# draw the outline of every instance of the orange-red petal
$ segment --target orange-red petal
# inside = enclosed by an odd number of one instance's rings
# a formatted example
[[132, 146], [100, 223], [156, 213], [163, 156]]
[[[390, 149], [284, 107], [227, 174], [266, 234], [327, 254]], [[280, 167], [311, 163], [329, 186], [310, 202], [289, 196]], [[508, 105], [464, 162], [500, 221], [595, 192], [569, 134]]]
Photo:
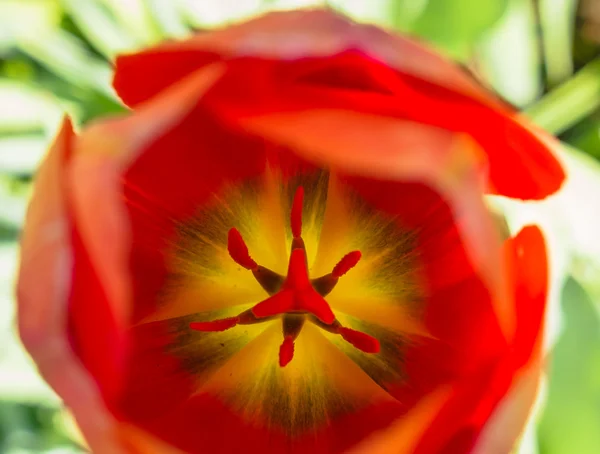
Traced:
[[[347, 87], [347, 79], [362, 89], [366, 83], [388, 93], [387, 114], [470, 134], [481, 144], [489, 160], [490, 183], [488, 189], [493, 193], [524, 199], [540, 199], [557, 190], [564, 179], [564, 172], [553, 154], [554, 142], [549, 136], [530, 125], [512, 109], [487, 92], [459, 67], [419, 44], [407, 38], [393, 35], [368, 25], [354, 23], [329, 11], [297, 11], [271, 14], [233, 27], [209, 33], [203, 33], [185, 41], [166, 44], [142, 53], [123, 57], [117, 60], [115, 88], [128, 104], [137, 105], [191, 72], [217, 61], [227, 61], [228, 73], [240, 61], [246, 61], [243, 71], [234, 77], [233, 83], [248, 92], [254, 91], [252, 80], [258, 74], [263, 77], [264, 66], [275, 66], [275, 74], [271, 73], [260, 85], [260, 91], [246, 107], [258, 114], [293, 109], [293, 96], [299, 96], [309, 108], [327, 108], [328, 98]], [[356, 99], [345, 108], [364, 110], [365, 104]], [[279, 107], [266, 102], [271, 95], [279, 100]], [[149, 78], [146, 74], [157, 74], [161, 76]], [[305, 86], [298, 84], [300, 74]], [[294, 68], [291, 74], [285, 67]], [[171, 71], [161, 71], [168, 66]]]
[[[75, 261], [71, 239], [71, 221], [68, 206], [67, 190], [65, 186], [67, 164], [72, 155], [75, 137], [70, 120], [66, 119], [38, 173], [21, 240], [21, 255], [20, 272], [17, 291], [19, 332], [25, 346], [35, 361], [41, 374], [62, 398], [73, 413], [78, 424], [91, 448], [98, 452], [112, 452], [116, 454], [123, 452], [115, 434], [115, 424], [104, 403], [94, 377], [84, 367], [73, 348], [68, 330], [69, 314], [69, 295], [74, 278], [70, 273]], [[113, 355], [115, 351], [106, 351], [107, 356]]]

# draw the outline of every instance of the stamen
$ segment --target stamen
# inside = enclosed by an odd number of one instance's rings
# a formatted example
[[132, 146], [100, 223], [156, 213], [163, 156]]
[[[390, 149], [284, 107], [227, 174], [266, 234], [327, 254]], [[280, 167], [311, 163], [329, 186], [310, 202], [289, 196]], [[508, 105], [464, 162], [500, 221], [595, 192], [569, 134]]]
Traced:
[[378, 353], [380, 350], [380, 345], [379, 341], [375, 338], [365, 333], [348, 328], [340, 327], [338, 331], [341, 336], [348, 342], [358, 349], [366, 353]]
[[279, 290], [284, 280], [282, 276], [256, 263], [250, 256], [248, 248], [243, 239], [239, 231], [235, 228], [231, 228], [228, 233], [228, 251], [231, 257], [236, 263], [244, 268], [252, 271], [254, 276], [259, 283], [268, 294], [272, 295]]
[[237, 325], [248, 325], [266, 321], [271, 319], [272, 317], [257, 318], [250, 309], [245, 311], [244, 311], [236, 316], [227, 318], [203, 322], [193, 322], [189, 325], [191, 329], [204, 332], [219, 332], [227, 330], [236, 326]]
[[227, 330], [236, 326], [239, 322], [239, 317], [231, 317], [227, 318], [218, 320], [203, 322], [193, 322], [189, 324], [190, 328], [197, 331], [208, 332], [221, 332]]
[[294, 351], [294, 342], [291, 336], [286, 336], [283, 342], [280, 347], [279, 354], [279, 363], [280, 367], [284, 367], [293, 359]]
[[279, 291], [285, 279], [284, 277], [272, 271], [265, 267], [258, 265], [257, 269], [252, 270], [253, 275], [257, 281], [261, 286], [269, 295], [273, 295]]
[[258, 264], [250, 255], [249, 250], [240, 232], [235, 228], [229, 229], [227, 247], [230, 256], [237, 264], [252, 272], [257, 281], [270, 296], [253, 307], [233, 317], [210, 321], [189, 323], [190, 328], [201, 332], [221, 332], [236, 326], [263, 322], [277, 317], [282, 319], [283, 333], [284, 339], [279, 350], [279, 366], [284, 367], [294, 358], [294, 342], [300, 333], [306, 318], [328, 332], [341, 335], [344, 340], [365, 353], [376, 353], [380, 351], [380, 344], [377, 339], [365, 333], [344, 327], [339, 322], [324, 297], [331, 292], [340, 278], [357, 265], [361, 257], [361, 251], [353, 251], [347, 254], [336, 264], [331, 273], [312, 280], [309, 276], [306, 250], [302, 235], [302, 217], [304, 194], [304, 188], [299, 186], [295, 193], [291, 209], [290, 220], [293, 237], [287, 275], [284, 277]]
[[255, 270], [258, 266], [257, 264], [250, 256], [248, 248], [243, 239], [239, 231], [235, 228], [231, 228], [228, 233], [228, 251], [232, 259], [241, 266], [249, 270]]
[[362, 256], [361, 251], [352, 251], [344, 256], [335, 266], [331, 274], [335, 277], [338, 278], [346, 274], [350, 270], [356, 266]]
[[358, 263], [362, 256], [360, 251], [352, 251], [344, 256], [335, 266], [332, 271], [333, 272], [311, 281], [313, 288], [323, 297], [329, 294], [337, 284], [340, 277], [344, 275], [354, 267]]
[[279, 351], [279, 363], [280, 367], [284, 367], [293, 359], [294, 351], [294, 341], [299, 336], [305, 321], [305, 316], [301, 314], [288, 313], [283, 316], [282, 324], [284, 339]]
[[291, 225], [292, 233], [294, 238], [300, 238], [302, 230], [302, 215], [304, 194], [304, 190], [302, 186], [299, 186], [296, 191], [294, 197], [291, 210]]
[[336, 318], [332, 324], [324, 324], [314, 316], [310, 316], [311, 321], [321, 328], [331, 333], [340, 335], [348, 342], [356, 348], [366, 353], [378, 353], [380, 350], [380, 344], [378, 340], [372, 336], [363, 332], [344, 327]]

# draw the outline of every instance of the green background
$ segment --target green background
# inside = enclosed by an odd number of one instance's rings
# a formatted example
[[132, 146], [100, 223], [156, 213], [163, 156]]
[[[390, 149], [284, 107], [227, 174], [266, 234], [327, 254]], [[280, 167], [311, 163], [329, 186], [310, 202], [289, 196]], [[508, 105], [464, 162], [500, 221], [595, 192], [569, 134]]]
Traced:
[[164, 39], [184, 37], [195, 29], [208, 29], [274, 9], [326, 4], [355, 18], [416, 35], [468, 66], [505, 98], [563, 141], [562, 157], [570, 175], [562, 193], [540, 203], [521, 203], [495, 198], [489, 201], [504, 210], [513, 231], [529, 221], [544, 224], [551, 250], [553, 291], [548, 318], [549, 333], [547, 347], [552, 360], [535, 412], [519, 451], [528, 454], [600, 454], [600, 263], [600, 141], [600, 0], [333, 0], [326, 2], [303, 0], [0, 0], [0, 453], [70, 453], [85, 450], [69, 415], [61, 408], [60, 401], [42, 381], [16, 339], [14, 316], [14, 281], [17, 262], [17, 243], [31, 186], [31, 179], [65, 110], [81, 125], [99, 116], [124, 110], [110, 87], [111, 63], [117, 54], [151, 45]]

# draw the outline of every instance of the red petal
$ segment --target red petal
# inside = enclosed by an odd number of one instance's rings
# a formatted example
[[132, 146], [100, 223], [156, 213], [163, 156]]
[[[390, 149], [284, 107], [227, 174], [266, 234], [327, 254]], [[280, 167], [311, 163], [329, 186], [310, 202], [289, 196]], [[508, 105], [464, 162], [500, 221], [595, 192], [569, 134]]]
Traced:
[[[440, 54], [429, 49], [423, 44], [405, 36], [394, 35], [369, 25], [356, 24], [347, 18], [328, 10], [301, 10], [271, 13], [246, 22], [208, 33], [202, 32], [184, 41], [167, 43], [140, 53], [117, 57], [114, 85], [118, 93], [126, 103], [132, 106], [149, 98], [187, 74], [220, 58], [230, 59], [235, 56], [249, 56], [277, 60], [301, 59], [320, 56], [329, 57], [348, 50], [356, 50], [405, 73], [417, 76], [457, 90], [493, 105], [501, 105], [463, 70]], [[304, 40], [296, 39], [301, 34]]]
[[[88, 333], [97, 334], [97, 348], [105, 347], [105, 351], [94, 352], [94, 346], [79, 344], [79, 339], [69, 327], [72, 315], [68, 313], [73, 305], [73, 297], [69, 302], [69, 294], [74, 292], [75, 281], [79, 276], [70, 275], [73, 267], [81, 264], [77, 245], [72, 244], [71, 232], [72, 226], [67, 187], [68, 164], [72, 157], [74, 143], [76, 139], [70, 120], [65, 118], [60, 131], [36, 176], [33, 193], [21, 238], [21, 255], [18, 288], [18, 314], [19, 332], [24, 345], [32, 356], [41, 374], [70, 408], [91, 449], [98, 452], [117, 452], [119, 448], [114, 431], [115, 422], [105, 405], [104, 398], [114, 391], [117, 378], [115, 362], [122, 348], [122, 339], [115, 331], [111, 314], [103, 294], [93, 294], [84, 301], [98, 306], [89, 308], [89, 314], [94, 313], [99, 316], [89, 328]], [[85, 367], [77, 354], [83, 351], [85, 355]], [[103, 396], [98, 388], [98, 383], [102, 386]]]
[[[357, 53], [349, 53], [332, 57], [327, 61], [331, 67], [340, 67], [340, 72], [349, 65], [348, 61], [358, 60], [365, 71], [385, 74], [371, 80], [386, 79], [386, 85], [378, 87], [379, 91], [348, 89], [333, 82], [328, 85], [308, 83], [298, 77], [304, 74], [311, 61], [283, 62], [244, 60], [232, 62], [222, 83], [207, 99], [220, 114], [225, 115], [233, 121], [241, 121], [243, 126], [273, 139], [282, 140], [282, 136], [273, 136], [264, 128], [258, 129], [258, 121], [267, 121], [264, 116], [274, 115], [285, 119], [285, 123], [294, 124], [312, 110], [329, 109], [349, 110], [412, 121], [470, 135], [481, 145], [489, 162], [489, 192], [524, 199], [540, 199], [557, 190], [564, 180], [564, 171], [553, 154], [553, 140], [529, 125], [515, 113], [507, 109], [494, 109], [478, 100], [428, 81], [394, 71]], [[326, 130], [331, 136], [343, 136], [346, 132], [336, 132], [313, 124], [311, 128], [321, 135]], [[243, 92], [239, 83], [242, 77], [245, 82]], [[391, 94], [379, 93], [392, 90]], [[520, 178], [513, 178], [517, 171]], [[398, 151], [398, 157], [402, 158], [402, 152]], [[352, 131], [351, 126], [343, 131]]]
[[[371, 26], [353, 24], [340, 16], [323, 11], [274, 13], [237, 26], [211, 33], [202, 33], [184, 42], [167, 44], [139, 54], [122, 57], [117, 60], [115, 87], [125, 101], [133, 105], [151, 97], [191, 72], [222, 58], [232, 61], [230, 69], [237, 64], [233, 56], [246, 57], [250, 64], [238, 75], [233, 77], [233, 85], [255, 97], [247, 106], [253, 114], [294, 110], [298, 97], [307, 108], [333, 108], [331, 94], [349, 86], [346, 82], [350, 78], [356, 96], [338, 107], [367, 112], [398, 116], [456, 131], [471, 133], [488, 153], [490, 165], [490, 191], [503, 195], [525, 199], [540, 199], [557, 190], [565, 178], [564, 172], [550, 150], [554, 145], [548, 136], [525, 123], [516, 113], [483, 89], [453, 63], [406, 38], [390, 35]], [[273, 62], [277, 72], [262, 80], [258, 91], [251, 82], [265, 58]], [[356, 89], [366, 84], [370, 89], [361, 96], [371, 98], [365, 103]], [[312, 72], [316, 71], [326, 86], [317, 87]], [[386, 95], [384, 105], [378, 102], [373, 89]], [[225, 96], [222, 101], [239, 103], [242, 98]], [[304, 81], [313, 82], [302, 87], [296, 83], [301, 74]], [[374, 110], [374, 103], [384, 108], [384, 112]], [[300, 42], [296, 39], [299, 33], [306, 38]], [[272, 105], [272, 95], [280, 106]], [[225, 92], [234, 93], [234, 88], [228, 87]], [[358, 70], [360, 76], [353, 79]]]
[[[506, 265], [514, 286], [517, 322], [513, 343], [496, 362], [491, 362], [478, 373], [469, 375], [455, 385], [455, 395], [423, 439], [418, 452], [457, 452], [456, 450], [471, 451], [477, 440], [479, 453], [496, 452], [508, 452], [513, 446], [522, 429], [535, 398], [539, 376], [543, 317], [547, 296], [547, 266], [544, 239], [538, 227], [530, 226], [521, 230], [516, 236], [505, 243]], [[482, 429], [489, 423], [494, 424], [488, 428], [481, 434]], [[499, 402], [506, 398], [510, 400], [498, 407]], [[515, 395], [508, 393], [511, 387], [517, 391]], [[496, 414], [490, 417], [497, 406]], [[526, 388], [520, 387], [523, 381]]]
[[[137, 424], [186, 452], [197, 454], [207, 452], [296, 453], [309, 451], [318, 454], [341, 454], [373, 432], [385, 427], [402, 413], [400, 405], [379, 388], [356, 365], [320, 334], [318, 328], [306, 326], [297, 341], [295, 356], [305, 355], [302, 359], [296, 357], [284, 368], [280, 368], [278, 362], [279, 341], [281, 337], [280, 326], [271, 326], [268, 330], [266, 342], [256, 345], [252, 342], [234, 356], [220, 360], [215, 364], [207, 364], [199, 354], [180, 365], [161, 350], [163, 343], [159, 338], [169, 342], [155, 325], [135, 328], [147, 332], [137, 334], [139, 349], [131, 365], [131, 376], [124, 391], [119, 410], [130, 418], [134, 416]], [[320, 396], [318, 405], [337, 410], [337, 417], [313, 428], [304, 426], [312, 423], [312, 407], [302, 407], [299, 416], [308, 417], [308, 421], [294, 421], [293, 409], [302, 404], [301, 399], [294, 403], [278, 397], [284, 396], [286, 386], [291, 386], [303, 393], [308, 389]], [[292, 447], [288, 436], [276, 424], [290, 424], [297, 433]], [[300, 350], [307, 335], [311, 342], [306, 348], [319, 351], [322, 355], [308, 355]], [[194, 376], [189, 372], [204, 367], [209, 369], [194, 382]], [[269, 427], [264, 419], [265, 408], [272, 412]], [[193, 333], [197, 336], [224, 336], [225, 333]], [[306, 367], [297, 369], [296, 359], [305, 362]], [[274, 366], [276, 377], [267, 376]], [[284, 410], [285, 414], [277, 415], [275, 408]], [[350, 406], [340, 408], [340, 402]], [[242, 405], [231, 405], [232, 400]], [[332, 390], [326, 394], [322, 391], [326, 389]], [[272, 421], [277, 417], [284, 421]], [[232, 345], [238, 342], [232, 338]], [[254, 392], [246, 386], [254, 387]]]
[[[165, 263], [176, 231], [177, 223], [191, 218], [210, 200], [214, 193], [228, 184], [258, 175], [264, 170], [266, 163], [265, 149], [262, 143], [232, 132], [202, 112], [197, 112], [151, 145], [133, 164], [124, 175], [124, 194], [132, 228], [133, 244], [132, 255], [135, 291], [137, 296], [135, 308], [137, 320], [155, 309], [157, 292], [162, 288], [166, 274]], [[225, 225], [222, 232], [224, 245], [226, 241], [227, 230], [233, 225]]]
[[154, 49], [134, 54], [118, 56], [115, 62], [115, 70], [113, 82], [113, 86], [125, 104], [133, 107], [143, 102], [197, 70], [217, 61], [220, 57], [212, 52], [201, 52], [197, 50], [187, 50], [183, 48], [175, 48], [171, 45], [166, 46], [162, 45]]
[[549, 273], [546, 245], [541, 230], [536, 226], [526, 226], [516, 236], [506, 242], [505, 247], [509, 264], [512, 268], [515, 283], [517, 326], [514, 342], [517, 367], [523, 366], [528, 362], [537, 358], [541, 352], [544, 316], [548, 299]]

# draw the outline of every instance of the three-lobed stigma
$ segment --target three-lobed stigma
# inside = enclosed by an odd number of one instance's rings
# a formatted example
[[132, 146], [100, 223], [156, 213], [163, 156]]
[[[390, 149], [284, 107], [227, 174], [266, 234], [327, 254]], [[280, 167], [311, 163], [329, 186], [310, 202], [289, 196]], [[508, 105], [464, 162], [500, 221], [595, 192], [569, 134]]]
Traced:
[[379, 340], [365, 333], [344, 327], [336, 318], [325, 298], [334, 288], [340, 278], [354, 267], [362, 257], [360, 251], [353, 251], [345, 255], [336, 265], [330, 273], [315, 279], [310, 279], [305, 246], [302, 236], [302, 215], [304, 192], [303, 187], [298, 187], [293, 200], [290, 219], [293, 238], [291, 248], [287, 276], [282, 276], [256, 263], [252, 258], [240, 232], [232, 227], [228, 234], [228, 251], [232, 259], [239, 265], [252, 272], [257, 281], [268, 294], [268, 298], [234, 317], [204, 322], [194, 322], [189, 325], [191, 329], [206, 332], [224, 331], [236, 326], [258, 323], [278, 318], [282, 320], [283, 341], [279, 351], [279, 365], [284, 368], [294, 357], [294, 343], [300, 334], [304, 323], [308, 321], [331, 333], [339, 335], [356, 348], [366, 353], [377, 353], [380, 349]]

